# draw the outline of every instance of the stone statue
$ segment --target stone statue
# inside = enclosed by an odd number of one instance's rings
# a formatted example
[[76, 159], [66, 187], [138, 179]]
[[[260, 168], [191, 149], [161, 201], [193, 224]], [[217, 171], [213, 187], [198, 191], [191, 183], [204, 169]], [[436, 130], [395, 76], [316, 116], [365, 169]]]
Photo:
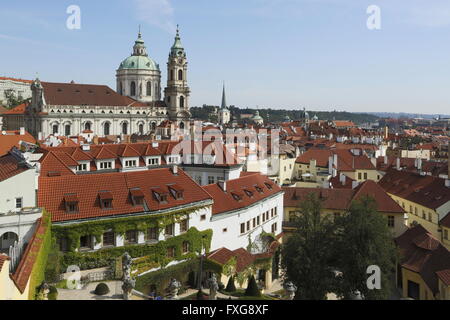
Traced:
[[123, 286], [122, 284], [123, 296], [124, 300], [129, 300], [131, 295], [131, 293], [135, 286], [135, 280], [131, 278], [131, 267], [132, 259], [130, 255], [129, 255], [127, 251], [122, 258], [123, 278]]
[[287, 300], [293, 300], [295, 296], [297, 289], [297, 287], [290, 281], [284, 283], [283, 287], [286, 293]]
[[213, 272], [211, 279], [208, 279], [208, 284], [210, 291], [209, 301], [210, 300], [216, 300], [216, 294], [219, 288], [216, 276]]
[[181, 283], [174, 278], [172, 278], [167, 289], [167, 290], [169, 293], [167, 297], [168, 300], [178, 300], [178, 292], [181, 287]]

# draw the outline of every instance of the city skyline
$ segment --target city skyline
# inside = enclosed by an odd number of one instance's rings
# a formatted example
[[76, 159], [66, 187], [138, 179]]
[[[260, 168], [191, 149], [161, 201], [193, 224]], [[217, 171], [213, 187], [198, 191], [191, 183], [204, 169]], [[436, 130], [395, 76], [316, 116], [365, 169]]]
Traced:
[[[448, 61], [449, 45], [442, 40], [448, 36], [450, 25], [450, 6], [442, 1], [434, 1], [426, 9], [420, 1], [399, 1], [394, 4], [382, 0], [377, 3], [381, 10], [381, 30], [369, 30], [365, 24], [369, 16], [366, 11], [372, 0], [355, 4], [350, 1], [268, 0], [255, 0], [244, 2], [211, 3], [207, 1], [193, 1], [187, 4], [180, 1], [158, 0], [138, 1], [117, 1], [107, 6], [82, 0], [75, 4], [81, 8], [81, 30], [70, 30], [66, 28], [67, 9], [72, 3], [66, 1], [56, 4], [30, 4], [26, 10], [15, 4], [8, 4], [0, 14], [0, 40], [6, 50], [2, 54], [5, 62], [2, 69], [3, 76], [33, 79], [37, 72], [42, 80], [54, 82], [71, 82], [108, 85], [115, 90], [115, 72], [120, 62], [129, 55], [140, 25], [150, 56], [159, 64], [163, 74], [162, 83], [166, 81], [165, 64], [175, 31], [175, 25], [180, 24], [181, 37], [189, 59], [189, 81], [192, 89], [191, 106], [200, 106], [204, 104], [220, 105], [222, 83], [226, 82], [228, 103], [239, 107], [285, 109], [305, 107], [312, 110], [330, 111], [335, 110], [355, 112], [404, 112], [428, 114], [448, 114], [450, 94], [446, 87], [450, 65]], [[113, 19], [103, 21], [97, 18], [102, 11]]]

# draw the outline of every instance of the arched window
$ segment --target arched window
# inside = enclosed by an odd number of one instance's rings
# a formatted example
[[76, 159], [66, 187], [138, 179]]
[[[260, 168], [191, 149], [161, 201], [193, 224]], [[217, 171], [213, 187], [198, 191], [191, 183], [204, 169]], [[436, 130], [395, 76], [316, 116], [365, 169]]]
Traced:
[[110, 135], [110, 123], [108, 122], [107, 121], [104, 125], [104, 136]]
[[178, 72], [178, 80], [183, 80], [183, 70], [180, 69]]
[[185, 127], [185, 126], [184, 122], [180, 122], [179, 127], [181, 128], [179, 129], [184, 129]]
[[58, 126], [59, 128], [59, 126], [55, 124], [55, 125], [52, 126], [52, 132], [54, 135], [58, 133], [59, 129]]
[[184, 96], [180, 96], [180, 107], [181, 109], [184, 108], [185, 102], [184, 104], [185, 100]]
[[122, 133], [126, 135], [127, 133], [128, 135], [128, 123], [124, 122], [122, 125]]
[[144, 126], [145, 125], [141, 124], [139, 126], [139, 132], [142, 136], [144, 133]]
[[154, 131], [156, 130], [156, 122], [153, 122], [151, 125], [151, 130]]
[[174, 80], [174, 70], [170, 70], [170, 79], [171, 81]]
[[70, 125], [66, 125], [65, 128], [65, 136], [70, 136], [71, 132], [71, 127]]
[[84, 130], [89, 131], [91, 131], [91, 123], [90, 122], [86, 122], [85, 125], [85, 126]]
[[132, 96], [136, 96], [136, 85], [134, 81], [132, 81], [130, 87], [130, 95]]
[[119, 94], [122, 95], [123, 95], [123, 86], [121, 81], [119, 84]]
[[151, 96], [151, 90], [152, 92], [151, 83], [149, 80], [147, 83], [147, 87], [146, 94], [147, 96]]

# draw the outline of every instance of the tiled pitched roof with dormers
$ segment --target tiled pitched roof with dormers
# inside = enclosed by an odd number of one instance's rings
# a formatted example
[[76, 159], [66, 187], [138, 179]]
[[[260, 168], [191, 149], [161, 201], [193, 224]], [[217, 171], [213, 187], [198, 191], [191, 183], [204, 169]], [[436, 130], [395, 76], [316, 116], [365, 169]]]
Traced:
[[450, 252], [420, 224], [406, 231], [400, 236], [395, 239], [395, 241], [400, 250], [402, 259], [400, 262], [401, 266], [419, 274], [431, 291], [435, 294], [439, 292], [438, 282], [438, 278], [443, 279], [444, 283], [450, 278], [447, 278], [450, 267]]
[[266, 176], [262, 175], [259, 173], [246, 173], [239, 178], [226, 181], [226, 192], [217, 184], [208, 185], [203, 187], [212, 197], [214, 199], [213, 210], [213, 215], [229, 212], [245, 208], [277, 194], [282, 193], [282, 189], [278, 185], [274, 183]]
[[435, 210], [450, 201], [450, 188], [445, 186], [445, 180], [436, 177], [398, 170], [394, 169], [390, 169], [379, 182], [379, 184], [386, 192], [407, 200], [421, 205], [428, 208]]
[[284, 203], [285, 207], [298, 207], [301, 202], [305, 200], [309, 193], [313, 193], [317, 195], [322, 202], [322, 208], [326, 209], [345, 210], [349, 210], [352, 201], [361, 199], [362, 197], [369, 196], [375, 200], [377, 211], [384, 213], [401, 214], [405, 212], [378, 184], [371, 180], [367, 180], [354, 189], [348, 188], [331, 189], [317, 188], [287, 187], [282, 188], [285, 192], [284, 197]]
[[30, 168], [25, 165], [21, 164], [19, 160], [16, 159], [13, 155], [9, 154], [1, 157], [0, 158], [0, 182], [8, 179], [30, 169]]
[[[52, 214], [52, 222], [60, 222], [76, 220], [93, 219], [101, 217], [111, 217], [124, 216], [128, 214], [147, 212], [154, 212], [204, 201], [212, 201], [211, 196], [205, 191], [180, 168], [176, 175], [168, 168], [155, 169], [143, 171], [106, 173], [99, 175], [69, 175], [57, 177], [39, 177], [38, 206], [43, 207]], [[153, 194], [152, 189], [157, 188], [169, 192], [169, 186], [175, 184], [183, 190], [183, 196], [176, 199], [169, 195], [167, 201], [159, 202]], [[80, 199], [77, 206], [78, 211], [74, 213], [67, 213], [64, 198], [69, 194]], [[134, 206], [129, 191], [138, 189], [142, 191], [147, 209], [142, 206]], [[100, 202], [101, 198], [106, 199], [104, 195], [112, 200], [112, 208], [103, 208]]]
[[83, 105], [90, 106], [123, 106], [144, 107], [148, 105], [144, 104], [126, 96], [122, 96], [107, 86], [103, 85], [80, 84], [70, 83], [58, 83], [42, 82], [42, 84], [44, 91], [45, 100], [48, 105], [63, 106], [79, 106]]

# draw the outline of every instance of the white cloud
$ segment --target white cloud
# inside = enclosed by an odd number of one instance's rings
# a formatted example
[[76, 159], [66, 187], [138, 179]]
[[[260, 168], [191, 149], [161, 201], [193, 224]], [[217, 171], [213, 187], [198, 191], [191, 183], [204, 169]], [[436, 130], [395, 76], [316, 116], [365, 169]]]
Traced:
[[137, 18], [142, 21], [156, 26], [170, 33], [174, 33], [176, 28], [174, 21], [174, 9], [172, 5], [170, 0], [134, 0], [136, 7]]

